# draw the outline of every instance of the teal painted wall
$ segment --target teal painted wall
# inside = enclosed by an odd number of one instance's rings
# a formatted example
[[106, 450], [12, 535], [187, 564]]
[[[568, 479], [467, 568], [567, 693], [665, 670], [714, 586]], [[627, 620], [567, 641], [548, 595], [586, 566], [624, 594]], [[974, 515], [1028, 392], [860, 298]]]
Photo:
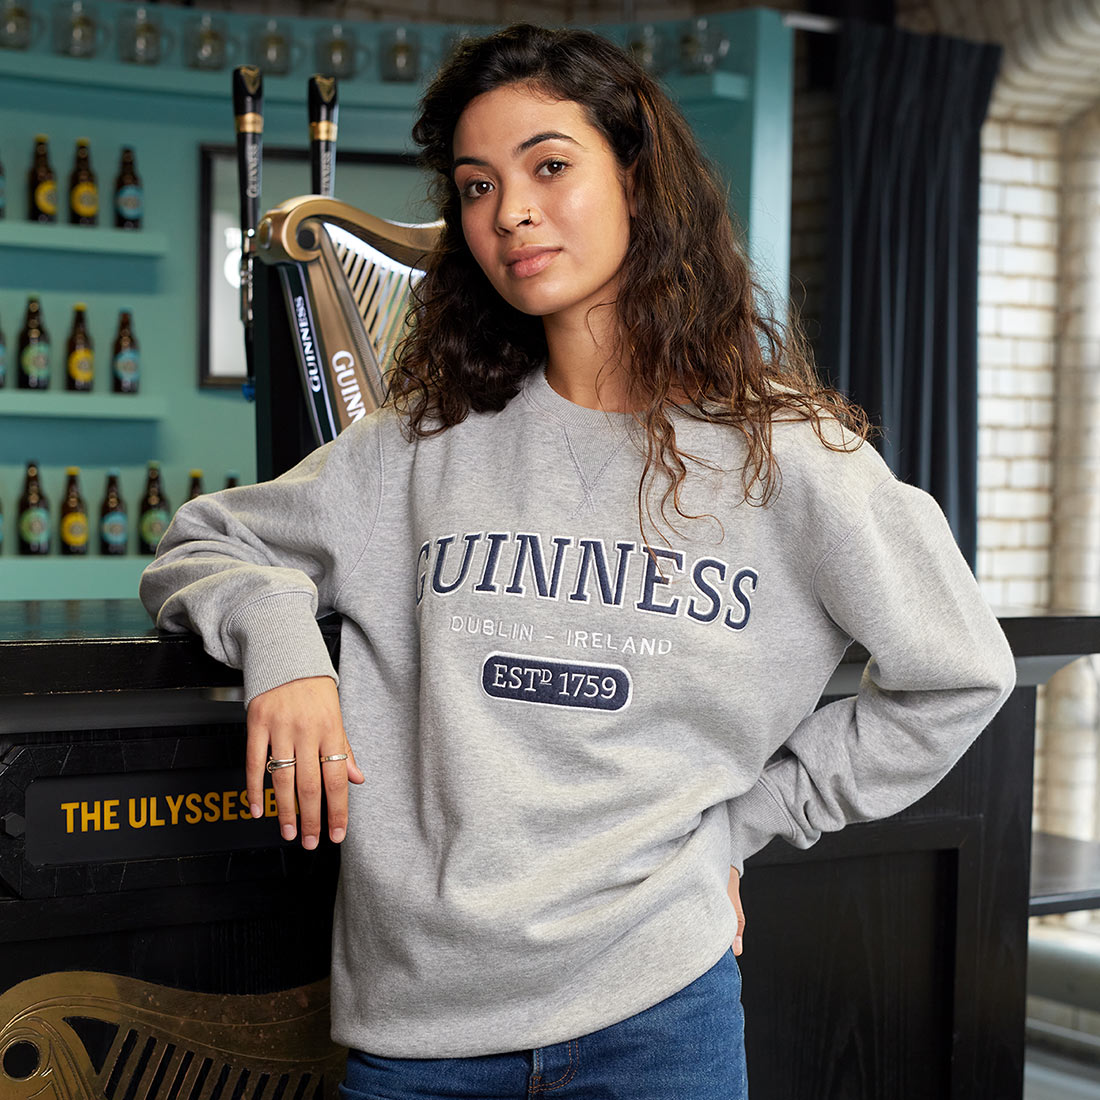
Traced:
[[[220, 487], [229, 468], [250, 480], [255, 474], [253, 411], [237, 391], [198, 388], [199, 146], [234, 141], [228, 72], [200, 73], [181, 67], [177, 50], [154, 69], [122, 64], [108, 51], [91, 61], [54, 56], [43, 37], [26, 52], [0, 51], [0, 157], [7, 175], [8, 219], [0, 224], [0, 321], [9, 347], [8, 385], [0, 394], [0, 499], [7, 524], [0, 556], [0, 599], [131, 595], [142, 561], [113, 562], [65, 559], [40, 562], [16, 558], [14, 514], [26, 459], [39, 460], [56, 522], [67, 464], [79, 465], [90, 510], [97, 515], [107, 467], [120, 465], [133, 523], [149, 458], [162, 461], [170, 502], [181, 502], [191, 466], [203, 468], [208, 488]], [[731, 207], [748, 230], [752, 260], [785, 298], [789, 232], [791, 39], [776, 13], [758, 10], [711, 17], [729, 36], [733, 47], [719, 74], [669, 78], [669, 86], [730, 182]], [[164, 255], [138, 257], [40, 248], [26, 240], [24, 184], [36, 132], [48, 133], [60, 195], [65, 197], [76, 138], [88, 137], [101, 192], [101, 225], [111, 225], [109, 203], [121, 145], [134, 146], [145, 190], [145, 233], [163, 236]], [[107, 413], [128, 398], [109, 396], [109, 356], [119, 309], [131, 308], [142, 351], [142, 396], [159, 405], [148, 420], [20, 416], [15, 387], [14, 351], [28, 293], [40, 294], [54, 349], [53, 392], [40, 395], [42, 403], [63, 395], [62, 358], [74, 302], [86, 302], [97, 358], [96, 391]], [[340, 149], [377, 152], [407, 152], [418, 87], [382, 83], [367, 73], [341, 83]], [[305, 79], [312, 67], [307, 59], [295, 75], [265, 81], [265, 143], [274, 146], [306, 146]], [[435, 58], [455, 28], [417, 26], [430, 58]], [[331, 20], [289, 20], [303, 41]], [[178, 31], [194, 12], [168, 7], [161, 16]], [[243, 38], [257, 18], [226, 16], [230, 31]], [[103, 1], [97, 7], [109, 25], [126, 5]], [[379, 34], [380, 24], [355, 24], [360, 37]], [[122, 231], [92, 231], [109, 244]], [[622, 28], [601, 26], [600, 31], [621, 40]], [[673, 23], [658, 26], [672, 39], [678, 30]], [[288, 196], [264, 192], [267, 206]]]

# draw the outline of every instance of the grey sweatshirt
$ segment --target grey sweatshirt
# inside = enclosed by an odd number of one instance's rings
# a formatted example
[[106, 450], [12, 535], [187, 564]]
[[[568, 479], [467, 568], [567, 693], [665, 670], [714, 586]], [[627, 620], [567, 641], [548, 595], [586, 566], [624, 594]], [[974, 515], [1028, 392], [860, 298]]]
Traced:
[[[826, 449], [806, 422], [773, 426], [782, 492], [765, 508], [739, 502], [744, 445], [735, 430], [677, 418], [679, 447], [707, 461], [689, 472], [681, 518], [644, 544], [638, 518], [639, 457], [629, 417], [598, 413], [566, 402], [537, 374], [500, 414], [475, 415], [437, 436], [409, 443], [388, 409], [360, 421], [276, 481], [203, 496], [181, 508], [142, 579], [141, 596], [164, 630], [196, 630], [212, 656], [242, 670], [247, 698], [298, 677], [335, 674], [314, 619], [334, 610], [343, 615], [339, 686], [345, 729], [368, 781], [353, 789], [336, 904], [333, 955], [333, 1036], [343, 1044], [393, 1058], [466, 1056], [553, 1044], [610, 1025], [659, 1002], [704, 973], [730, 945], [736, 922], [725, 890], [728, 871], [777, 836], [801, 848], [849, 822], [891, 815], [930, 790], [1001, 706], [1015, 678], [1009, 649], [932, 498], [897, 481], [868, 444], [846, 454]], [[872, 653], [857, 696], [813, 709], [853, 637]]]

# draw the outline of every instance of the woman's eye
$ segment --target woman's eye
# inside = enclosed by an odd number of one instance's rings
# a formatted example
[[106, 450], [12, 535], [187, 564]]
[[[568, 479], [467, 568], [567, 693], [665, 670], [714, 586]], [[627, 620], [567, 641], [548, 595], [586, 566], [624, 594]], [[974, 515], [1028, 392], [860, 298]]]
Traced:
[[550, 176], [559, 174], [565, 170], [568, 166], [566, 161], [556, 158], [552, 158], [542, 163], [539, 167], [539, 174]]
[[489, 181], [481, 179], [476, 179], [467, 182], [460, 189], [461, 196], [465, 199], [475, 199], [492, 191], [492, 185]]

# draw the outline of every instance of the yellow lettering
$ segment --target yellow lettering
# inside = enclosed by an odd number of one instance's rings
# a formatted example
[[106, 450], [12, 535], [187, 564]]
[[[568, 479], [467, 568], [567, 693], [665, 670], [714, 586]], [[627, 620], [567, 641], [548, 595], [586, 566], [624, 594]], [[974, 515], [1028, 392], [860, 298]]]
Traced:
[[222, 819], [226, 821], [234, 821], [238, 819], [233, 804], [236, 792], [230, 790], [222, 791]]
[[186, 795], [185, 803], [187, 810], [185, 817], [186, 824], [196, 824], [200, 822], [202, 818], [201, 805], [201, 797], [197, 792], [193, 792]]
[[75, 812], [79, 806], [78, 802], [62, 803], [60, 807], [65, 813], [66, 817], [66, 832], [71, 834], [74, 830], [74, 824]]
[[165, 819], [157, 815], [157, 806], [158, 800], [157, 796], [151, 796], [149, 800], [150, 806], [150, 820], [149, 822], [151, 827], [162, 826], [166, 824]]
[[267, 788], [265, 791], [265, 800], [264, 817], [277, 817], [278, 813], [277, 802], [275, 792], [273, 788]]
[[179, 813], [185, 797], [181, 795], [176, 796], [166, 795], [165, 798], [168, 805], [172, 826], [179, 824]]
[[98, 801], [91, 803], [80, 803], [81, 828], [81, 832], [94, 831], [100, 831], [101, 827], [101, 803]]
[[204, 802], [207, 809], [203, 816], [206, 821], [211, 822], [215, 822], [219, 820], [220, 814], [220, 809], [218, 804], [219, 796], [219, 792], [215, 791], [210, 791], [205, 795]]
[[[128, 804], [128, 815], [129, 823], [131, 828], [139, 829], [145, 827], [147, 820], [147, 799], [143, 797], [141, 798], [130, 798]], [[138, 809], [140, 809], [140, 818], [137, 813]]]
[[120, 805], [120, 801], [116, 799], [108, 800], [103, 803], [104, 820], [103, 827], [105, 831], [118, 830], [120, 827], [117, 816], [118, 810]]

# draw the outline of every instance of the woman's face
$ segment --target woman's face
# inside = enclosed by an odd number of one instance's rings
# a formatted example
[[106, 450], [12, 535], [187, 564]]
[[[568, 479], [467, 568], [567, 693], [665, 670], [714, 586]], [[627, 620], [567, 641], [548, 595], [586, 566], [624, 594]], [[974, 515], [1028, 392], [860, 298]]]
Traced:
[[469, 248], [492, 285], [510, 305], [532, 316], [583, 323], [591, 307], [615, 302], [620, 271], [630, 239], [630, 182], [602, 134], [588, 122], [583, 108], [572, 100], [556, 100], [524, 84], [514, 84], [485, 93], [470, 102], [458, 120], [453, 142], [454, 178], [460, 197], [463, 231]]

